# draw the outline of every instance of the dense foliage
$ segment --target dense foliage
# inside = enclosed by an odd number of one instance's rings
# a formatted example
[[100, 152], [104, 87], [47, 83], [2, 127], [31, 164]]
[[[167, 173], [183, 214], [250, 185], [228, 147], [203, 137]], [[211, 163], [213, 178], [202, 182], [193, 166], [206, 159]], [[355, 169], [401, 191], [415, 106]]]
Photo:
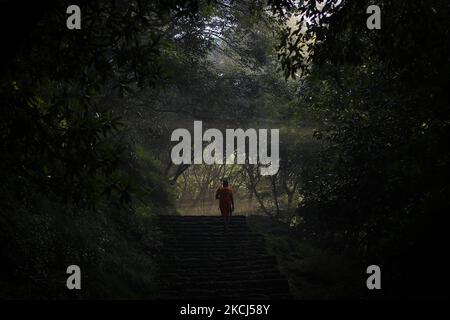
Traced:
[[[164, 75], [159, 64], [162, 44], [160, 40], [165, 27], [171, 20], [195, 13], [195, 8], [188, 3], [173, 1], [150, 2], [80, 1], [83, 11], [83, 30], [72, 32], [65, 27], [67, 1], [35, 6], [37, 10], [28, 12], [32, 26], [25, 25], [22, 36], [12, 43], [3, 65], [0, 84], [1, 108], [1, 144], [0, 196], [1, 284], [2, 295], [20, 297], [63, 297], [70, 293], [65, 287], [65, 272], [68, 265], [79, 264], [86, 278], [86, 289], [81, 292], [82, 297], [153, 296], [154, 279], [148, 280], [154, 273], [143, 274], [142, 269], [152, 270], [151, 253], [157, 244], [146, 238], [151, 230], [144, 226], [149, 223], [141, 217], [156, 212], [159, 206], [170, 209], [168, 191], [154, 191], [153, 185], [159, 185], [163, 189], [157, 166], [148, 163], [151, 159], [135, 156], [134, 146], [123, 141], [119, 132], [121, 121], [105, 97], [113, 92], [123, 95], [135, 88], [152, 85]], [[133, 199], [153, 201], [150, 212], [133, 210], [137, 202]], [[17, 5], [6, 3], [4, 12], [16, 18], [22, 13]], [[142, 176], [139, 172], [153, 169], [156, 173]]]
[[390, 280], [387, 290], [393, 294], [422, 295], [443, 295], [436, 285], [448, 265], [442, 260], [447, 242], [445, 235], [450, 225], [448, 214], [449, 202], [449, 142], [450, 96], [446, 87], [450, 80], [449, 14], [450, 6], [446, 1], [420, 1], [412, 2], [378, 1], [382, 14], [382, 30], [369, 30], [365, 27], [366, 9], [372, 1], [329, 1], [320, 9], [318, 1], [308, 1], [291, 11], [304, 13], [296, 30], [308, 21], [308, 32], [287, 34], [286, 39], [308, 43], [308, 49], [303, 51], [297, 47], [283, 46], [281, 57], [288, 75], [300, 70], [309, 74], [302, 88], [300, 104], [306, 108], [304, 114], [320, 121], [320, 129], [315, 134], [324, 144], [324, 151], [314, 170], [308, 170], [308, 182], [302, 189], [305, 198], [298, 212], [309, 235], [341, 250], [354, 250], [370, 261], [381, 261]]

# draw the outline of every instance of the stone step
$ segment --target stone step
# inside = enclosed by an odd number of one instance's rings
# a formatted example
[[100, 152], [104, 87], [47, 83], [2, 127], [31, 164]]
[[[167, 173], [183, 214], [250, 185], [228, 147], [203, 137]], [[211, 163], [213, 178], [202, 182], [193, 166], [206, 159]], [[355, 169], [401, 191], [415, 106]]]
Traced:
[[194, 239], [171, 238], [163, 240], [166, 246], [193, 247], [191, 248], [214, 247], [219, 246], [228, 247], [248, 245], [253, 246], [257, 245], [265, 247], [265, 240], [258, 238], [236, 239], [226, 240], [228, 239], [200, 239], [192, 240]]
[[219, 240], [230, 241], [240, 239], [238, 240], [253, 239], [260, 239], [264, 238], [260, 235], [254, 234], [247, 232], [233, 232], [226, 234], [221, 233], [223, 232], [207, 232], [185, 231], [180, 231], [162, 230], [166, 233], [164, 237], [168, 239], [172, 238], [174, 239], [199, 240], [210, 239], [215, 240]]
[[216, 289], [222, 290], [234, 288], [235, 289], [243, 289], [248, 290], [251, 288], [256, 288], [264, 290], [269, 288], [272, 290], [279, 288], [284, 289], [288, 287], [287, 280], [283, 278], [265, 279], [260, 279], [252, 280], [254, 279], [231, 281], [224, 280], [208, 281], [197, 281], [197, 279], [192, 279], [180, 282], [176, 282], [172, 284], [171, 288], [176, 289], [182, 289], [187, 287], [194, 286], [195, 290], [202, 289]]
[[181, 274], [188, 274], [213, 273], [234, 273], [247, 272], [251, 274], [254, 273], [266, 271], [271, 269], [278, 272], [277, 265], [274, 263], [266, 262], [268, 263], [254, 263], [250, 262], [242, 263], [238, 265], [234, 264], [219, 263], [205, 262], [200, 264], [196, 261], [186, 261], [174, 260], [174, 264], [178, 264], [171, 266], [169, 265], [165, 267], [165, 272], [177, 272]]
[[201, 261], [212, 261], [223, 262], [235, 260], [236, 257], [240, 261], [250, 261], [263, 256], [267, 254], [263, 247], [256, 250], [246, 250], [244, 249], [237, 252], [234, 250], [220, 250], [210, 251], [204, 250], [206, 251], [197, 252], [189, 250], [178, 250], [173, 248], [169, 249], [163, 250], [166, 254], [166, 258], [172, 260], [191, 260], [195, 259]]
[[163, 239], [165, 248], [174, 247], [190, 247], [194, 249], [200, 248], [200, 252], [202, 247], [221, 247], [246, 246], [259, 246], [265, 248], [265, 243], [262, 239], [254, 238], [238, 238], [228, 241], [225, 239], [201, 238], [197, 239], [171, 238]]
[[[160, 224], [164, 226], [165, 225], [170, 223], [172, 225], [215, 225], [219, 226], [224, 224], [224, 220], [220, 217], [216, 217], [204, 218], [202, 217], [198, 218], [190, 218], [185, 216], [181, 218], [177, 217], [167, 219], [163, 217], [159, 217]], [[245, 217], [240, 218], [238, 217], [233, 217], [230, 221], [231, 225], [246, 225], [247, 222]]]
[[285, 277], [279, 271], [275, 257], [268, 254], [263, 236], [252, 232], [247, 225], [245, 216], [234, 216], [228, 231], [224, 230], [222, 218], [217, 216], [160, 216], [159, 221], [159, 227], [163, 234], [163, 245], [160, 251], [165, 258], [162, 264], [160, 284], [166, 298], [209, 299], [227, 298], [242, 299], [254, 297], [254, 299], [277, 299], [290, 297], [288, 283]]
[[231, 234], [247, 233], [251, 233], [250, 228], [243, 226], [230, 226], [226, 232], [224, 226], [171, 226], [160, 226], [159, 228], [164, 231], [175, 232], [198, 232], [204, 234], [215, 234], [225, 236]]
[[241, 272], [243, 271], [258, 272], [258, 270], [266, 270], [270, 267], [277, 271], [277, 264], [268, 262], [259, 264], [250, 262], [243, 263], [238, 265], [234, 264], [203, 262], [205, 263], [199, 264], [197, 261], [193, 262], [174, 260], [177, 265], [172, 266], [168, 265], [165, 267], [166, 271], [173, 270], [177, 272], [184, 273], [188, 272], [192, 273], [205, 272]]
[[224, 262], [236, 265], [252, 263], [258, 264], [258, 263], [262, 264], [267, 263], [273, 264], [277, 264], [277, 261], [275, 257], [270, 255], [265, 254], [255, 255], [244, 257], [240, 254], [229, 256], [216, 255], [212, 256], [201, 256], [199, 253], [195, 256], [187, 256], [189, 257], [181, 256], [175, 256], [167, 257], [172, 261], [176, 260], [180, 262], [187, 260], [193, 260], [204, 261], [205, 258], [207, 261], [220, 263]]
[[166, 252], [172, 251], [177, 252], [188, 252], [197, 254], [218, 254], [225, 251], [228, 254], [234, 255], [238, 255], [242, 252], [247, 252], [254, 249], [260, 249], [266, 252], [265, 247], [257, 243], [249, 244], [244, 244], [241, 246], [229, 244], [227, 245], [210, 245], [204, 244], [194, 247], [183, 244], [179, 244], [175, 242], [170, 246], [165, 243], [160, 249]]
[[[197, 221], [193, 220], [188, 222], [175, 220], [163, 220], [159, 219], [159, 223], [161, 227], [168, 227], [166, 226], [175, 227], [201, 227], [199, 226], [206, 227], [224, 227], [224, 223], [222, 220], [202, 222], [203, 221]], [[232, 220], [229, 225], [231, 227], [237, 227], [235, 228], [241, 227], [245, 228], [248, 227], [246, 220]]]
[[[210, 221], [222, 221], [223, 218], [219, 215], [215, 216], [208, 216], [186, 215], [160, 215], [158, 218], [163, 221], [167, 220], [174, 221], [180, 221], [184, 222], [195, 221], [205, 222]], [[246, 216], [240, 215], [233, 215], [232, 218], [234, 220], [246, 220]]]
[[230, 300], [280, 300], [291, 299], [291, 295], [284, 290], [268, 292], [267, 290], [262, 291], [254, 290], [250, 291], [246, 290], [236, 290], [232, 291], [226, 290], [209, 290], [206, 289], [202, 290], [193, 291], [177, 292], [167, 292], [165, 298], [168, 299], [197, 300], [209, 300], [213, 299]]
[[254, 268], [261, 269], [266, 266], [270, 266], [277, 265], [277, 261], [274, 257], [258, 255], [246, 257], [238, 256], [240, 257], [232, 256], [234, 257], [212, 256], [202, 256], [204, 257], [196, 256], [195, 257], [189, 256], [178, 256], [174, 255], [166, 259], [168, 263], [170, 263], [167, 267], [175, 266], [178, 268], [183, 268], [184, 265], [194, 266], [199, 268], [211, 266], [217, 266], [219, 265], [223, 267], [248, 268]]
[[224, 234], [218, 233], [194, 233], [188, 232], [172, 233], [166, 230], [167, 234], [163, 237], [167, 240], [174, 239], [182, 239], [188, 241], [211, 240], [218, 241], [216, 240], [229, 241], [239, 241], [257, 239], [261, 240], [265, 238], [261, 235], [249, 233], [250, 232]]
[[[281, 278], [278, 271], [270, 270], [265, 272], [245, 272], [233, 273], [229, 272], [211, 273], [204, 272], [196, 274], [194, 273], [186, 272], [184, 276], [177, 273], [167, 273], [167, 279], [173, 282], [179, 283], [183, 283], [192, 281], [193, 276], [195, 275], [195, 280], [199, 282], [232, 281], [254, 280], [261, 279], [274, 279]], [[283, 280], [287, 279], [282, 278]]]
[[[169, 219], [163, 219], [159, 218], [159, 223], [161, 227], [169, 226], [174, 227], [192, 227], [196, 226], [213, 227], [224, 227], [224, 222], [221, 218], [208, 220], [194, 219], [189, 220]], [[231, 227], [235, 226], [236, 227], [247, 227], [246, 219], [240, 219], [232, 218], [230, 225]]]
[[201, 265], [215, 265], [219, 264], [226, 265], [234, 265], [238, 266], [242, 265], [253, 266], [258, 264], [256, 263], [261, 263], [263, 265], [272, 264], [276, 264], [276, 262], [255, 262], [254, 260], [262, 256], [265, 253], [262, 248], [259, 252], [241, 252], [239, 255], [239, 263], [235, 262], [230, 262], [236, 255], [228, 253], [224, 251], [219, 254], [208, 254], [206, 253], [194, 255], [188, 252], [182, 252], [166, 251], [165, 253], [167, 262], [174, 263], [188, 263], [192, 266]]

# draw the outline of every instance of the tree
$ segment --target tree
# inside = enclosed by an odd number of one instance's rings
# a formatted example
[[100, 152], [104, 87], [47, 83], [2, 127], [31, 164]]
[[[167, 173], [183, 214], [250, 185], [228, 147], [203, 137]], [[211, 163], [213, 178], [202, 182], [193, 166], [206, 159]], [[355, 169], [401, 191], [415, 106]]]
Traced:
[[[421, 261], [430, 261], [439, 257], [444, 250], [445, 232], [450, 225], [447, 213], [449, 205], [448, 198], [449, 155], [447, 146], [450, 94], [444, 88], [449, 81], [448, 40], [450, 29], [448, 21], [449, 5], [441, 1], [420, 1], [413, 4], [387, 0], [379, 2], [383, 22], [381, 30], [372, 31], [365, 27], [365, 10], [371, 1], [326, 1], [306, 1], [298, 6], [287, 6], [288, 11], [300, 17], [296, 29], [286, 29], [280, 47], [280, 56], [287, 75], [294, 76], [298, 70], [303, 71], [305, 85], [299, 105], [321, 124], [316, 136], [324, 142], [323, 156], [314, 169], [309, 170], [311, 183], [301, 188], [305, 198], [297, 213], [307, 221], [302, 227], [315, 231], [313, 235], [343, 251], [355, 251], [363, 257], [380, 260], [392, 274], [391, 294], [423, 295], [426, 290], [433, 290], [438, 295], [444, 294], [431, 285], [430, 278], [438, 266], [416, 261], [417, 255], [421, 254]], [[281, 15], [286, 3], [274, 2], [274, 8]], [[409, 282], [413, 277], [417, 280], [414, 287]]]

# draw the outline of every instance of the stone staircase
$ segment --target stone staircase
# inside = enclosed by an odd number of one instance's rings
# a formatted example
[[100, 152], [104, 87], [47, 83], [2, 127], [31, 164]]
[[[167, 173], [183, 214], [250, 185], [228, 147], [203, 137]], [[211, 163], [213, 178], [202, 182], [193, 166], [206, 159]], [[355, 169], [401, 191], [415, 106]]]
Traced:
[[229, 230], [225, 232], [221, 217], [213, 216], [159, 216], [159, 226], [163, 232], [162, 260], [161, 265], [160, 284], [164, 298], [174, 299], [290, 299], [288, 282], [278, 269], [276, 259], [267, 252], [263, 236], [258, 234], [252, 233], [247, 224], [245, 216], [233, 216]]

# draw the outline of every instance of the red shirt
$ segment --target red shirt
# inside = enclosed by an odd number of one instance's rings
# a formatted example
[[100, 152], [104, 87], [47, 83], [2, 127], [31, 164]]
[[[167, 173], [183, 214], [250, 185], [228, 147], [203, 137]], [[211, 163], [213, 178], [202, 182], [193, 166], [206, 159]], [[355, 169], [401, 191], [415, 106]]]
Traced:
[[231, 206], [233, 202], [233, 192], [231, 188], [229, 187], [219, 187], [217, 190], [216, 195], [219, 199], [219, 205], [222, 207], [231, 207]]

